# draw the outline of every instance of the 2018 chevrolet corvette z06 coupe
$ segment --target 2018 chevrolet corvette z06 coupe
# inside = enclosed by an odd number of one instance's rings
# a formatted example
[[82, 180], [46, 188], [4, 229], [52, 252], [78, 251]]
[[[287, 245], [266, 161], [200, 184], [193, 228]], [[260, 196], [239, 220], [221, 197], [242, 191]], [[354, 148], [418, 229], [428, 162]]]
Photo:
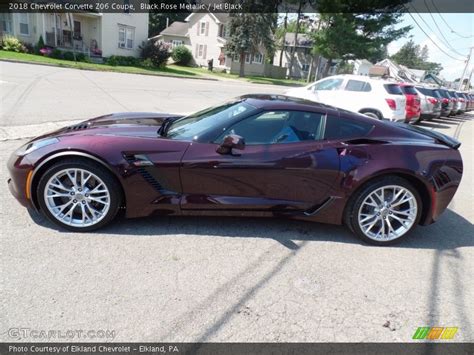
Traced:
[[427, 225], [436, 221], [452, 199], [460, 183], [463, 167], [457, 141], [445, 135], [400, 123], [391, 123], [307, 100], [275, 95], [247, 95], [188, 116], [150, 113], [119, 113], [94, 118], [31, 140], [12, 154], [8, 166], [11, 176], [8, 182], [11, 192], [22, 205], [41, 211], [49, 220], [66, 229], [78, 232], [94, 230], [111, 222], [121, 208], [127, 217], [174, 215], [250, 216], [289, 218], [335, 224], [344, 224], [363, 240], [375, 244], [383, 245], [398, 241], [418, 225]]

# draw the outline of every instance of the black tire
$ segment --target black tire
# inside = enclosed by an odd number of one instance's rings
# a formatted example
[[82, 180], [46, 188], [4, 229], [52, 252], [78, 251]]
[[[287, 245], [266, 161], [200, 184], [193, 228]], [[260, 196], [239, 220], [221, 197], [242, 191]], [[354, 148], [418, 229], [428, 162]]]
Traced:
[[[120, 208], [122, 201], [122, 191], [118, 182], [111, 172], [101, 165], [90, 160], [82, 159], [69, 158], [57, 162], [48, 168], [42, 175], [37, 186], [36, 193], [37, 199], [41, 212], [53, 223], [65, 229], [76, 232], [87, 232], [99, 229], [112, 221], [116, 216]], [[58, 172], [70, 168], [84, 169], [94, 174], [101, 179], [108, 189], [110, 197], [110, 203], [108, 211], [102, 219], [95, 224], [89, 226], [79, 227], [72, 226], [62, 222], [55, 217], [49, 210], [44, 199], [44, 192], [46, 185], [51, 177]]]
[[[375, 245], [389, 245], [398, 243], [402, 240], [418, 225], [423, 207], [420, 195], [410, 182], [397, 176], [385, 176], [370, 181], [365, 184], [351, 196], [346, 206], [344, 213], [344, 222], [354, 234], [367, 243]], [[377, 241], [366, 236], [359, 225], [357, 215], [363, 202], [367, 196], [378, 188], [390, 185], [395, 185], [403, 187], [409, 190], [415, 198], [417, 205], [417, 214], [413, 225], [402, 235], [396, 239], [385, 241]]]

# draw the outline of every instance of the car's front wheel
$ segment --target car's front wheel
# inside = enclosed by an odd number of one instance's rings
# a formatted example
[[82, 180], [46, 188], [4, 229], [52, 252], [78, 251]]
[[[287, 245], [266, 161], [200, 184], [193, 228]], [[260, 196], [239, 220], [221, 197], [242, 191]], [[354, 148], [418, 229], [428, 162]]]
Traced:
[[116, 215], [119, 209], [121, 201], [121, 190], [116, 180], [108, 170], [93, 161], [72, 159], [60, 161], [49, 167], [40, 178], [37, 189], [37, 196], [41, 211], [54, 223], [66, 229], [78, 232], [83, 232], [97, 229], [109, 223]]
[[418, 224], [421, 214], [422, 206], [420, 196], [414, 187], [405, 179], [394, 176], [387, 176], [370, 182], [354, 195], [349, 202], [345, 215], [345, 222], [357, 236], [369, 243], [379, 245], [385, 245], [400, 241], [404, 237]]

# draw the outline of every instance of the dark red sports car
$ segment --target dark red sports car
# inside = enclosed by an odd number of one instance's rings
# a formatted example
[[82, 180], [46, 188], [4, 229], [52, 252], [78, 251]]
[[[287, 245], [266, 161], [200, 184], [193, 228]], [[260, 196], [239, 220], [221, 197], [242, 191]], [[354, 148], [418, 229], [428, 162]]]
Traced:
[[72, 231], [90, 231], [105, 225], [113, 220], [120, 208], [124, 208], [127, 217], [158, 215], [193, 215], [286, 217], [335, 224], [345, 224], [363, 240], [377, 244], [387, 244], [403, 237], [417, 224], [426, 225], [434, 222], [449, 204], [460, 183], [463, 165], [458, 148], [460, 143], [445, 135], [403, 124], [397, 125], [313, 102], [278, 95], [248, 95], [185, 117], [167, 114], [147, 113], [120, 113], [95, 118], [34, 139], [13, 153], [8, 164], [12, 179], [8, 181], [12, 194], [25, 206], [38, 209], [54, 223]]

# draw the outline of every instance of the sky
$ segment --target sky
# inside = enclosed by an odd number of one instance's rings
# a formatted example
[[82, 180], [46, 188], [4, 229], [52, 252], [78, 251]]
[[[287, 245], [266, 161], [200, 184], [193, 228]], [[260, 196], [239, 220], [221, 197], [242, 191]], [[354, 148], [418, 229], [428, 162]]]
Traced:
[[[466, 57], [469, 53], [469, 48], [474, 46], [474, 14], [444, 14], [432, 13], [411, 14], [413, 18], [408, 13], [403, 15], [403, 20], [396, 27], [402, 27], [408, 25], [413, 27], [409, 34], [416, 44], [420, 44], [422, 47], [426, 44], [429, 50], [429, 61], [441, 63], [444, 68], [439, 76], [450, 81], [460, 78], [464, 69]], [[388, 47], [389, 56], [395, 54], [400, 47], [410, 39], [408, 36], [391, 43]], [[466, 76], [467, 78], [474, 67], [474, 48]], [[437, 48], [436, 45], [428, 38], [431, 38], [441, 49]], [[474, 73], [471, 82], [474, 83]], [[450, 58], [449, 55], [457, 59]], [[418, 24], [414, 22], [413, 17]], [[451, 33], [452, 30], [457, 33]]]

